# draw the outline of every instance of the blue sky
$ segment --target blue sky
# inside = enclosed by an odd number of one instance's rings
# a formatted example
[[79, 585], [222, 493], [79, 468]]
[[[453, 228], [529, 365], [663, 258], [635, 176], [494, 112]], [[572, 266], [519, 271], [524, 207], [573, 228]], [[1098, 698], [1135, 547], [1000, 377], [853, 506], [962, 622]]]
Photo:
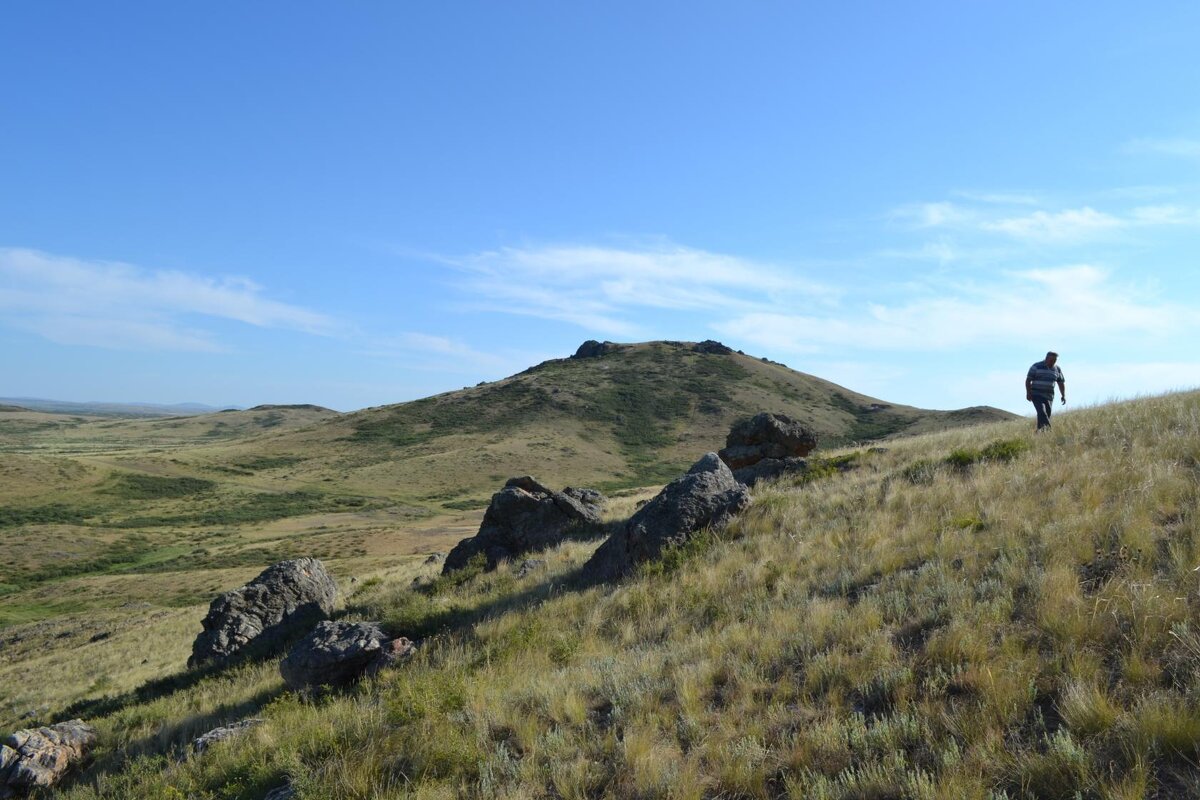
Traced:
[[345, 410], [406, 400], [510, 374], [546, 358], [569, 355], [582, 340], [715, 339], [891, 401], [938, 408], [991, 404], [1024, 413], [1023, 371], [1049, 348], [1059, 350], [1073, 405], [1200, 384], [1200, 276], [1194, 266], [1200, 223], [1200, 62], [1193, 47], [1200, 11], [1195, 3], [742, 3], [114, 3], [8, 2], [0, 13], [0, 394], [88, 400], [231, 403], [314, 402]]

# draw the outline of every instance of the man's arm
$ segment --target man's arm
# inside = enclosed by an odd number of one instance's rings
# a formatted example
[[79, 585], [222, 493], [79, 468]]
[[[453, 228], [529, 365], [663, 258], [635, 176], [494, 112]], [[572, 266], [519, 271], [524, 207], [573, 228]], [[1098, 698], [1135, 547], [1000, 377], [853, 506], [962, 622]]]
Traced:
[[1025, 385], [1027, 400], [1033, 400], [1032, 391], [1032, 375], [1027, 375]]
[[1057, 381], [1060, 392], [1061, 398], [1061, 403], [1065, 404], [1066, 400], [1065, 393], [1065, 379], [1060, 376]]

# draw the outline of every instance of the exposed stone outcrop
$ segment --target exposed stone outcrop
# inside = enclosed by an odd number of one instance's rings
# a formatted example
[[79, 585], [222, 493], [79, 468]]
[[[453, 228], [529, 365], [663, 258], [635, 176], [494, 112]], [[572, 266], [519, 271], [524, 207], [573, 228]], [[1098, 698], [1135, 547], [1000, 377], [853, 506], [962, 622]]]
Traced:
[[737, 481], [730, 470], [715, 453], [708, 453], [693, 465], [687, 474], [671, 482], [653, 499], [634, 514], [625, 527], [610, 537], [583, 567], [583, 577], [595, 581], [612, 580], [628, 574], [639, 564], [657, 557], [665, 547], [671, 544], [682, 544], [703, 528], [721, 528], [750, 503], [750, 496], [746, 487]]
[[786, 472], [802, 471], [808, 466], [804, 459], [817, 445], [817, 435], [811, 428], [785, 415], [764, 412], [736, 424], [729, 433], [725, 447], [719, 453], [721, 459], [733, 472], [735, 478], [750, 487], [761, 480], [776, 477]]
[[16, 797], [34, 789], [54, 786], [73, 766], [85, 759], [96, 740], [96, 730], [80, 720], [76, 719], [51, 726], [16, 731], [0, 741], [0, 797]]
[[721, 355], [728, 355], [734, 352], [731, 348], [718, 341], [712, 340], [705, 340], [695, 345], [693, 349], [697, 352], [706, 354]]
[[204, 630], [196, 638], [188, 665], [195, 666], [212, 661], [225, 661], [252, 644], [264, 650], [276, 645], [295, 632], [332, 613], [337, 595], [336, 583], [321, 561], [311, 558], [302, 558], [274, 564], [244, 586], [213, 599], [203, 623]]
[[546, 549], [562, 542], [571, 529], [578, 525], [599, 523], [601, 510], [605, 501], [603, 495], [592, 489], [568, 488], [561, 492], [554, 492], [529, 476], [510, 479], [501, 491], [493, 496], [476, 536], [460, 541], [445, 558], [443, 574], [465, 567], [475, 554], [484, 553], [488, 569], [494, 569], [499, 562], [523, 554]]
[[343, 686], [395, 664], [415, 652], [415, 645], [405, 637], [389, 638], [375, 622], [345, 622], [321, 621], [307, 637], [296, 644], [280, 664], [280, 674], [291, 689], [320, 686]]
[[623, 346], [609, 341], [601, 342], [594, 340], [589, 340], [581, 344], [572, 358], [576, 359], [593, 358], [602, 356], [611, 353], [618, 352]]
[[241, 736], [264, 722], [263, 718], [249, 718], [213, 729], [192, 741], [192, 749], [194, 753], [201, 754], [214, 744]]

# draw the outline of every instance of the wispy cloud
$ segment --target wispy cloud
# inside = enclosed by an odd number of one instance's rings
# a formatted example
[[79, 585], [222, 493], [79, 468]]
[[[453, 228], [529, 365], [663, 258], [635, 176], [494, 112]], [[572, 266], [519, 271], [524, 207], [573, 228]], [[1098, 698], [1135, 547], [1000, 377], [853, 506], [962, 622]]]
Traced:
[[995, 205], [1024, 206], [1031, 206], [1040, 204], [1037, 196], [1027, 193], [995, 192], [979, 192], [959, 190], [951, 193], [955, 196], [980, 203]]
[[405, 368], [426, 372], [448, 373], [461, 375], [498, 377], [510, 374], [552, 357], [552, 354], [509, 348], [482, 350], [458, 338], [415, 332], [403, 332], [390, 336], [372, 337], [366, 355], [391, 361]]
[[1019, 239], [1047, 241], [1076, 241], [1102, 232], [1118, 230], [1126, 225], [1125, 221], [1115, 216], [1085, 206], [1079, 209], [1069, 209], [1053, 213], [1039, 210], [1028, 215], [983, 222], [980, 227], [984, 230], [1002, 233]]
[[1171, 138], [1146, 138], [1136, 139], [1128, 143], [1126, 150], [1135, 153], [1149, 153], [1189, 159], [1195, 159], [1200, 160], [1200, 139], [1179, 137]]
[[606, 336], [635, 337], [646, 333], [646, 326], [638, 320], [639, 312], [697, 312], [759, 309], [801, 299], [809, 303], [834, 303], [840, 290], [807, 276], [803, 271], [659, 241], [645, 246], [552, 245], [504, 248], [447, 260], [464, 274], [459, 287], [468, 294], [472, 307], [569, 322]]
[[213, 279], [177, 271], [149, 270], [118, 262], [81, 260], [28, 249], [0, 248], [0, 309], [7, 325], [36, 333], [56, 342], [122, 349], [213, 351], [224, 348], [212, 331], [203, 327], [204, 320], [231, 320], [258, 327], [288, 329], [313, 334], [331, 335], [339, 326], [327, 315], [263, 297], [263, 288], [244, 278]]
[[776, 311], [745, 314], [717, 323], [716, 328], [724, 334], [777, 351], [809, 354], [844, 351], [948, 351], [983, 343], [1022, 345], [1052, 341], [1102, 341], [1120, 337], [1164, 337], [1193, 329], [1198, 325], [1190, 311], [1132, 287], [1115, 282], [1107, 271], [1091, 266], [1078, 266], [1010, 272], [985, 283], [941, 284], [929, 296], [898, 303], [868, 302], [861, 307], [844, 309], [837, 316], [799, 315]]

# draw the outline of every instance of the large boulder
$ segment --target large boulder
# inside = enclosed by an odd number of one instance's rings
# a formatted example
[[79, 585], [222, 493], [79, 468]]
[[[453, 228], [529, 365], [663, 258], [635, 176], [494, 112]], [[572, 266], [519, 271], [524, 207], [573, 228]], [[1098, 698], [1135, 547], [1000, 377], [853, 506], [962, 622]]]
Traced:
[[657, 558], [665, 547], [684, 543], [696, 533], [706, 528], [720, 529], [749, 504], [750, 496], [747, 488], [736, 480], [730, 470], [715, 453], [708, 453], [693, 465], [687, 474], [671, 482], [654, 498], [635, 513], [625, 526], [606, 541], [585, 565], [582, 574], [587, 579], [595, 581], [612, 580], [631, 573], [640, 563]]
[[725, 447], [719, 453], [721, 460], [732, 470], [739, 481], [748, 485], [791, 471], [802, 471], [807, 466], [803, 458], [815, 448], [818, 440], [815, 430], [783, 414], [763, 412], [736, 424], [729, 433]]
[[76, 719], [51, 726], [16, 731], [0, 741], [0, 797], [12, 797], [35, 789], [53, 786], [75, 765], [85, 758], [97, 739], [95, 729]]
[[243, 587], [223, 594], [213, 600], [202, 623], [204, 630], [196, 637], [188, 666], [196, 666], [212, 661], [220, 662], [230, 659], [251, 644], [257, 649], [266, 650], [276, 646], [295, 632], [332, 613], [337, 596], [336, 583], [321, 561], [311, 558], [301, 558], [274, 564]]
[[375, 622], [342, 622], [324, 621], [317, 624], [311, 633], [296, 644], [280, 664], [280, 674], [291, 689], [320, 686], [342, 686], [352, 683], [366, 674], [373, 674], [410, 656], [415, 650], [415, 645], [405, 637], [389, 638]]
[[510, 479], [501, 491], [493, 496], [476, 536], [460, 541], [448, 554], [443, 565], [443, 574], [462, 568], [477, 554], [484, 554], [488, 569], [494, 569], [499, 562], [523, 554], [542, 550], [561, 543], [574, 526], [599, 523], [605, 498], [596, 490], [569, 488], [555, 493], [528, 475]]

